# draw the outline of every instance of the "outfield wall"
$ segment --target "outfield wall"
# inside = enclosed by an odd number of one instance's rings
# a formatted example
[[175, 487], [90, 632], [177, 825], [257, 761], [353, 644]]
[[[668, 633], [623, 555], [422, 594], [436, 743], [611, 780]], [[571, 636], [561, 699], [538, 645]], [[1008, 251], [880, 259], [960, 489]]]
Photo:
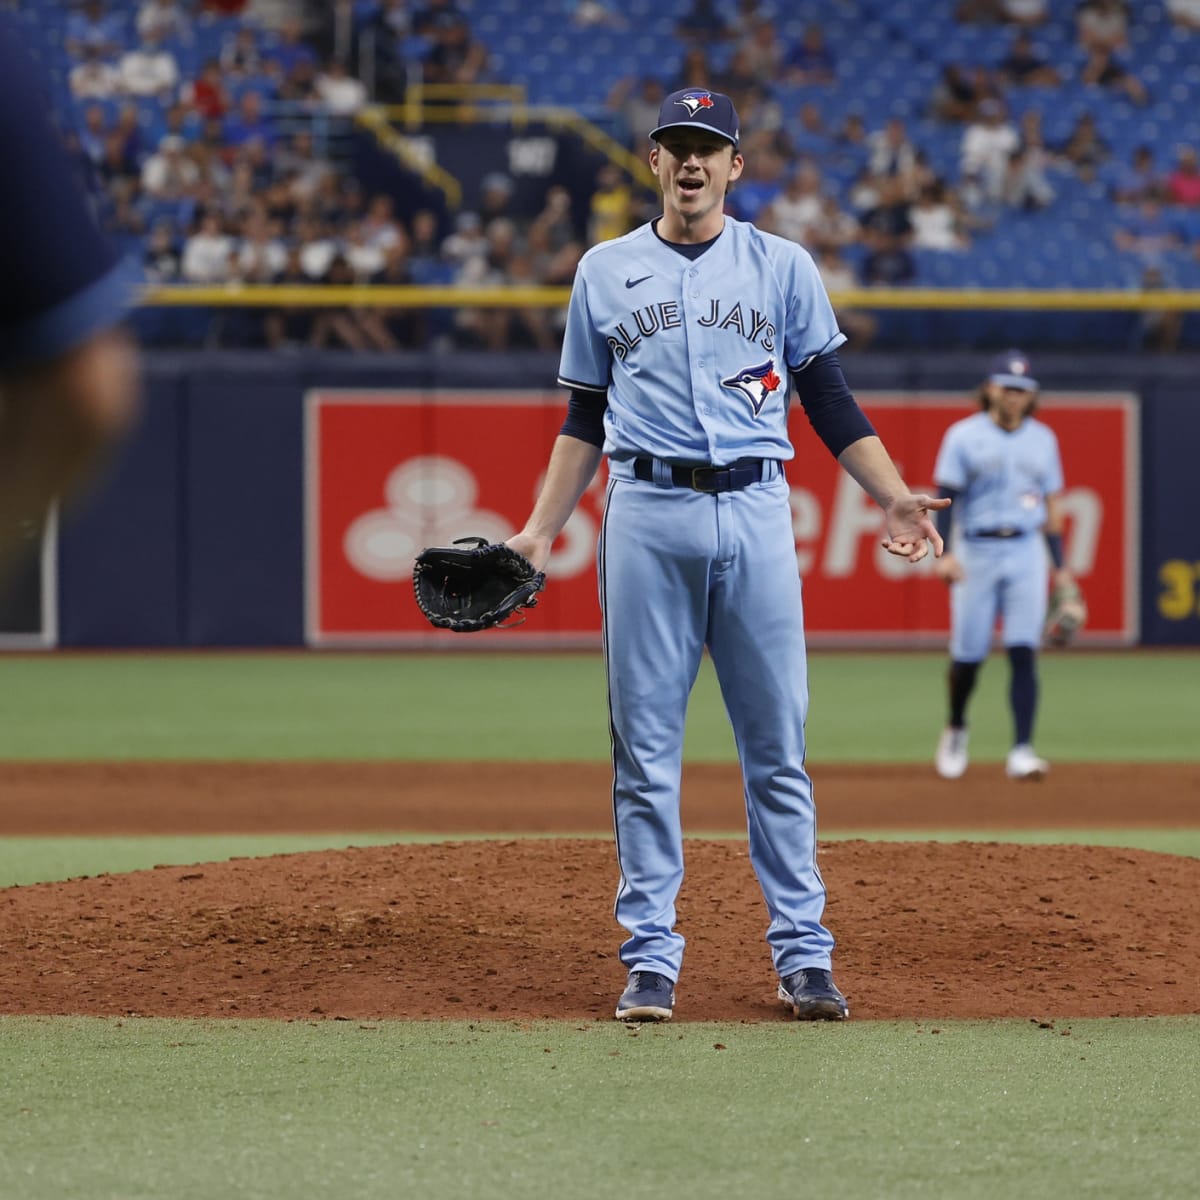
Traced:
[[[148, 354], [145, 411], [140, 426], [82, 507], [63, 521], [49, 579], [57, 605], [55, 639], [63, 646], [292, 646], [309, 644], [429, 644], [430, 636], [412, 624], [411, 586], [399, 558], [447, 525], [427, 519], [358, 539], [362, 553], [354, 553], [349, 524], [326, 532], [326, 559], [344, 543], [376, 614], [402, 613], [390, 629], [365, 628], [364, 637], [327, 637], [315, 603], [321, 545], [312, 471], [314, 397], [401, 399], [409, 417], [405, 430], [326, 450], [339, 467], [324, 489], [367, 486], [393, 514], [406, 499], [385, 495], [389, 467], [414, 459], [452, 459], [449, 489], [462, 474], [459, 458], [481, 464], [473, 520], [491, 519], [500, 535], [524, 516], [562, 412], [553, 358], [536, 354], [360, 356], [328, 354]], [[1195, 463], [1200, 442], [1199, 359], [1045, 356], [1037, 363], [1046, 396], [1045, 415], [1063, 440], [1069, 486], [1082, 480], [1068, 540], [1090, 590], [1101, 644], [1200, 644], [1200, 531]], [[798, 415], [793, 424], [801, 454], [788, 473], [798, 494], [797, 547], [806, 571], [810, 631], [814, 644], [940, 644], [944, 601], [926, 579], [896, 582], [863, 550], [860, 562], [835, 553], [836, 474]], [[914, 481], [930, 469], [940, 430], [969, 405], [987, 355], [850, 356], [846, 373]], [[595, 604], [585, 543], [577, 539], [570, 577], [558, 580], [523, 636], [559, 644], [588, 643], [587, 604]], [[856, 571], [866, 593], [876, 581], [903, 589], [903, 599], [879, 598], [888, 620], [872, 628], [869, 614], [845, 623], [846, 597], [855, 594]], [[471, 414], [498, 405], [499, 424]], [[1106, 524], [1087, 521], [1098, 503]], [[853, 537], [869, 537], [860, 515]]]

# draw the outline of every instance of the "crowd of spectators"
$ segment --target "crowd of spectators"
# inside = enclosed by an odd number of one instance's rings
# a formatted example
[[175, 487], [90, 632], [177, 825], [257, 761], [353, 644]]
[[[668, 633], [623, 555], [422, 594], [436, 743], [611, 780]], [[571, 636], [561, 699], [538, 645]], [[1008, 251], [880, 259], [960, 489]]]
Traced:
[[[816, 24], [790, 46], [773, 18], [752, 0], [740, 0], [738, 22], [727, 22], [713, 0], [697, 0], [676, 30], [689, 47], [678, 76], [621, 79], [607, 99], [631, 150], [641, 150], [662, 98], [671, 90], [707, 79], [732, 95], [743, 114], [746, 173], [729, 196], [728, 211], [810, 248], [832, 288], [920, 283], [915, 250], [964, 252], [1013, 213], [1034, 213], [1052, 207], [1067, 180], [1108, 183], [1112, 199], [1128, 217], [1113, 246], [1149, 272], [1146, 280], [1162, 279], [1162, 252], [1184, 248], [1188, 234], [1172, 212], [1200, 205], [1195, 149], [1182, 145], [1173, 172], [1159, 171], [1151, 147], [1140, 146], [1129, 164], [1115, 160], [1093, 111], [1082, 112], [1065, 138], [1048, 145], [1039, 108], [1026, 108], [1017, 119], [1009, 111], [1011, 88], [1055, 88], [1061, 83], [1061, 66], [1038, 51], [1036, 33], [1051, 17], [1047, 0], [962, 0], [955, 17], [963, 25], [992, 24], [1008, 48], [997, 63], [948, 62], [928, 101], [926, 116], [961, 133], [957, 164], [936, 172], [905, 121], [894, 117], [871, 129], [853, 112], [836, 128], [826, 128], [819, 106], [808, 102], [786, 123], [765, 78], [806, 85], [834, 81], [839, 62]], [[1123, 58], [1129, 46], [1129, 5], [1120, 0], [1082, 0], [1075, 9], [1073, 42], [1083, 61], [1078, 81], [1108, 90], [1138, 109], [1151, 102], [1150, 90]], [[1181, 27], [1200, 28], [1200, 1], [1176, 0], [1168, 11]], [[855, 314], [857, 339], [869, 340], [874, 326], [866, 314]], [[726, 46], [724, 70], [712, 66], [713, 46]], [[844, 185], [847, 162], [854, 165], [849, 186]], [[1054, 105], [1054, 91], [1046, 91], [1046, 107]]]
[[[116, 234], [142, 240], [146, 277], [162, 283], [450, 284], [470, 287], [567, 285], [586, 245], [620, 235], [656, 210], [656, 197], [611, 165], [598, 174], [586, 220], [577, 220], [564, 188], [548, 188], [541, 211], [516, 211], [511, 180], [494, 178], [477, 210], [454, 213], [448, 226], [431, 210], [399, 218], [389, 197], [364, 195], [356, 181], [333, 167], [315, 138], [313, 118], [350, 118], [371, 99], [399, 99], [407, 84], [471, 83], [488, 77], [489, 53], [456, 0], [331, 0], [305, 25], [295, 18], [296, 6], [257, 0], [145, 0], [134, 6], [85, 0], [67, 22], [63, 44], [70, 59], [69, 88], [81, 117], [74, 137], [81, 165], [104, 198], [103, 218]], [[686, 51], [676, 74], [623, 77], [606, 101], [622, 138], [642, 158], [663, 97], [675, 87], [703, 84], [731, 93], [742, 115], [747, 170], [728, 198], [728, 212], [808, 247], [831, 290], [921, 283], [918, 250], [961, 255], [1010, 215], [1051, 209], [1066, 179], [1105, 182], [1124, 215], [1112, 244], [1152, 281], [1164, 279], [1163, 258], [1189, 245], [1178, 210], [1200, 207], [1200, 176], [1194, 148], [1183, 146], [1172, 168], [1160, 167], [1150, 146], [1140, 146], [1128, 163], [1116, 160], [1093, 113], [1083, 112], [1067, 137], [1048, 145], [1038, 108], [1010, 113], [1012, 88], [1056, 88], [1062, 67], [1038, 51], [1037, 31], [1051, 18], [1046, 0], [961, 0], [955, 15], [962, 24], [993, 23], [1008, 51], [994, 63], [948, 62], [923, 114], [959, 137], [958, 162], [935, 169], [911, 122], [894, 116], [874, 126], [854, 111], [830, 126], [816, 102], [785, 113], [776, 86], [828, 87], [838, 80], [838, 55], [816, 22], [791, 39], [759, 0], [695, 0], [676, 28]], [[257, 334], [273, 347], [302, 343], [377, 350], [441, 339], [489, 348], [555, 346], [563, 314], [526, 307], [423, 313], [362, 308], [267, 313]], [[1082, 0], [1075, 13], [1074, 44], [1086, 59], [1079, 78], [1141, 107], [1153, 97], [1128, 63], [1129, 6], [1120, 0]], [[209, 11], [240, 18], [215, 53], [184, 70], [199, 23]], [[621, 27], [619, 7], [585, 0], [570, 9], [576, 24]], [[876, 332], [869, 313], [838, 313], [852, 341], [865, 346]], [[1169, 15], [1184, 28], [1200, 28], [1200, 0], [1168, 0]], [[398, 48], [416, 38], [423, 49], [415, 65]]]
[[[496, 281], [517, 255], [516, 239], [492, 221], [472, 246], [442, 236], [438, 215], [423, 211], [402, 222], [387, 195], [365, 196], [354, 176], [338, 170], [319, 139], [341, 119], [352, 118], [369, 100], [362, 69], [364, 45], [375, 53], [374, 72], [377, 99], [390, 86], [403, 95], [403, 72], [397, 47], [409, 35], [421, 35], [429, 44], [421, 72], [428, 83], [470, 81], [487, 60], [454, 0], [432, 0], [413, 12], [403, 0], [340, 0], [320, 7], [317, 21], [301, 24], [299, 4], [271, 4], [269, 0], [142, 0], [136, 5], [83, 0], [67, 19], [62, 45], [68, 60], [66, 82], [77, 119], [66, 131], [106, 227], [127, 247], [138, 247], [148, 282], [228, 286], [244, 284], [392, 284]], [[296, 309], [260, 316], [249, 335], [277, 348], [298, 343], [378, 350], [422, 342], [431, 335], [423, 319], [407, 311]], [[548, 270], [569, 283], [574, 265], [560, 266], [561, 239], [543, 234], [541, 220], [512, 263], [512, 273]], [[493, 346], [507, 333], [508, 317], [487, 313], [464, 316], [460, 336]], [[196, 62], [198, 26], [210, 15], [235, 19], [211, 54]], [[536, 317], [517, 321], [533, 344], [548, 345], [549, 335]], [[210, 337], [220, 336], [248, 323], [214, 318]]]

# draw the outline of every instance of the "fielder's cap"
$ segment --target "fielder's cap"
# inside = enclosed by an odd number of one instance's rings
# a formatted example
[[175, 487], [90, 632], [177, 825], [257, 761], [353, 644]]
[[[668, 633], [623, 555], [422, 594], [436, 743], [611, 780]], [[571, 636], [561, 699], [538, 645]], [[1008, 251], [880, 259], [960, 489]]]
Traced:
[[658, 123], [649, 136], [655, 140], [667, 129], [679, 127], [701, 128], [717, 134], [731, 141], [736, 148], [739, 138], [739, 120], [732, 101], [726, 94], [695, 87], [675, 91], [665, 98], [660, 108]]
[[992, 360], [987, 381], [1005, 387], [1034, 391], [1038, 390], [1039, 385], [1033, 374], [1029, 359], [1023, 352], [1014, 349], [1006, 351]]

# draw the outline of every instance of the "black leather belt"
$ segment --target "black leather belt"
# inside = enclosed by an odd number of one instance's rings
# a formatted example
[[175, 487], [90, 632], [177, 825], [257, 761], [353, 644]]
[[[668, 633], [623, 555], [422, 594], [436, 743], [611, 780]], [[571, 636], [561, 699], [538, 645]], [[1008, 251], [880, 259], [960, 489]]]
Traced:
[[998, 528], [971, 531], [966, 535], [970, 538], [1003, 539], [1007, 539], [1025, 536], [1028, 531], [1014, 527], [1002, 527]]
[[[772, 461], [756, 458], [742, 458], [727, 466], [719, 467], [706, 464], [689, 465], [675, 464], [671, 466], [671, 479], [674, 486], [709, 493], [720, 493], [738, 490], [762, 481], [767, 464]], [[634, 475], [638, 480], [653, 481], [654, 477], [653, 459], [637, 457], [634, 461]]]

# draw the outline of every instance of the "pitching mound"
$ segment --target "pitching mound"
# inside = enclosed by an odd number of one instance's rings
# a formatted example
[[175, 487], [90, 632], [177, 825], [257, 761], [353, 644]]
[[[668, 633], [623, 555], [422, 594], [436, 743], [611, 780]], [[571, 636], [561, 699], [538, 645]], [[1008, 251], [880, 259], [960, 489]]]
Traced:
[[[540, 840], [406, 845], [293, 855], [5, 889], [0, 894], [0, 1013], [269, 1017], [422, 1018], [443, 1017], [608, 1019], [625, 976], [616, 952], [622, 934], [610, 917], [616, 878], [612, 847], [604, 840]], [[1200, 860], [1094, 847], [852, 842], [823, 843], [820, 863], [831, 894], [827, 921], [839, 939], [838, 976], [856, 1018], [1143, 1016], [1200, 1012], [1200, 933], [1194, 919]], [[781, 1020], [764, 934], [767, 916], [743, 843], [697, 840], [688, 844], [688, 873], [680, 903], [680, 930], [690, 939], [677, 1008], [681, 1019]]]

